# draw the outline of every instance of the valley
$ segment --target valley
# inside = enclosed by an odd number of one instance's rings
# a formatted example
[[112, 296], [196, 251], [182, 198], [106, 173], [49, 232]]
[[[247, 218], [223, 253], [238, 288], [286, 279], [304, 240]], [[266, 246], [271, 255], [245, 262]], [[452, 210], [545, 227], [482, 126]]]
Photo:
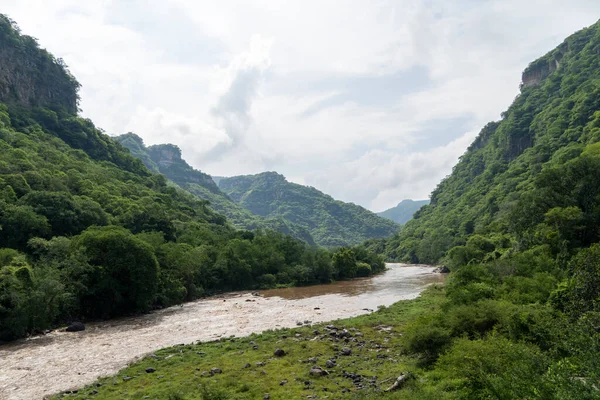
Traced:
[[[416, 137], [400, 133], [411, 113], [393, 120], [394, 126], [377, 135], [382, 124], [352, 126], [354, 109], [336, 124], [321, 120], [299, 138], [285, 135], [296, 125], [277, 123], [272, 145], [295, 147], [293, 158], [246, 141], [241, 132], [262, 140], [253, 122], [251, 98], [270, 95], [259, 83], [278, 74], [264, 74], [271, 61], [242, 53], [229, 65], [240, 74], [214, 74], [228, 84], [207, 113], [213, 126], [185, 116], [164, 128], [159, 118], [140, 125], [151, 131], [111, 136], [80, 112], [80, 85], [63, 60], [51, 54], [7, 16], [0, 13], [0, 342], [0, 398], [14, 400], [49, 398], [94, 399], [218, 400], [310, 398], [315, 399], [530, 399], [585, 400], [600, 398], [600, 21], [569, 35], [514, 77], [516, 96], [497, 120], [478, 125], [479, 132], [424, 202], [398, 201], [404, 197], [425, 198], [424, 192], [406, 194], [452, 159], [423, 160], [423, 153], [392, 154], [388, 146], [420, 145]], [[144, 144], [160, 128], [161, 140], [176, 132], [193, 148], [206, 132], [218, 139], [197, 152], [198, 159], [214, 166], [240, 152], [255, 151], [245, 162], [261, 161], [262, 169], [226, 165], [214, 179], [182, 159], [182, 149], [175, 144]], [[297, 184], [269, 167], [283, 161], [310, 167], [326, 188], [378, 207], [399, 204], [379, 215], [357, 204], [340, 201], [313, 187]], [[290, 112], [298, 123], [339, 103], [335, 90], [314, 97], [316, 108], [299, 100]], [[463, 81], [455, 102], [435, 93], [436, 102], [455, 103], [472, 95]], [[311, 151], [316, 137], [326, 137], [317, 161], [303, 159]], [[353, 134], [334, 137], [348, 117]], [[420, 118], [439, 107], [418, 102]], [[61, 327], [85, 323], [87, 330], [65, 333]], [[268, 53], [259, 38], [253, 36], [253, 52]], [[383, 121], [380, 108], [368, 113], [373, 121]], [[387, 109], [397, 111], [410, 104], [397, 103]], [[223, 177], [225, 169], [244, 175]], [[458, 15], [457, 31], [467, 27]], [[493, 89], [481, 93], [481, 97], [495, 96]], [[189, 120], [203, 129], [189, 130]], [[449, 276], [434, 273], [433, 264]], [[194, 95], [190, 109], [198, 112]]]

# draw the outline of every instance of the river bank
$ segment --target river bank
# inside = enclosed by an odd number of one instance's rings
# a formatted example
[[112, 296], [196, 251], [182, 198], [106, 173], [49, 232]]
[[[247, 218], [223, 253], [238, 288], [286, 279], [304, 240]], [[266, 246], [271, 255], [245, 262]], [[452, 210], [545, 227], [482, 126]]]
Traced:
[[315, 323], [350, 317], [367, 313], [381, 305], [387, 306], [401, 299], [415, 298], [429, 283], [439, 282], [442, 278], [439, 274], [432, 273], [433, 267], [390, 264], [388, 270], [379, 276], [312, 287], [284, 289], [262, 292], [264, 296], [255, 296], [249, 293], [238, 293], [198, 301], [136, 317], [90, 324], [84, 332], [70, 333], [59, 331], [0, 347], [0, 398], [14, 400], [42, 398], [43, 395], [75, 388], [92, 382], [100, 377], [113, 374], [142, 356], [158, 349], [179, 344], [213, 340], [233, 335], [242, 336], [269, 330], [296, 326], [297, 322], [311, 321]]

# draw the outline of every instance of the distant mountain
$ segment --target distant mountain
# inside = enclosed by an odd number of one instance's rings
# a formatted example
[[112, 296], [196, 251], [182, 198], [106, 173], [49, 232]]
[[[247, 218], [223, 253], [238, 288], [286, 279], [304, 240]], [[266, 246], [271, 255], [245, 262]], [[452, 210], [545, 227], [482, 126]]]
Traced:
[[276, 230], [303, 240], [310, 244], [316, 244], [307, 229], [282, 218], [266, 218], [253, 214], [234, 201], [221, 191], [211, 176], [193, 168], [181, 156], [181, 151], [177, 146], [170, 144], [163, 144], [146, 147], [139, 135], [128, 133], [114, 138], [128, 149], [136, 157], [142, 160], [146, 167], [154, 172], [163, 174], [170, 180], [181, 188], [204, 200], [210, 201], [210, 207], [219, 213], [224, 214], [233, 225], [247, 230], [266, 229]]
[[355, 204], [338, 201], [314, 188], [288, 182], [285, 177], [275, 172], [266, 172], [259, 174], [217, 179], [219, 188], [233, 200], [237, 202], [252, 213], [265, 217], [281, 217], [289, 221], [307, 228], [317, 244], [329, 247], [356, 244], [368, 239], [386, 237], [390, 236], [398, 232], [399, 225], [387, 219], [380, 217], [368, 210]]
[[429, 204], [430, 200], [421, 200], [415, 201], [410, 199], [406, 199], [401, 201], [398, 205], [387, 210], [378, 213], [376, 214], [380, 216], [391, 220], [396, 222], [401, 225], [412, 219], [413, 214], [423, 206]]

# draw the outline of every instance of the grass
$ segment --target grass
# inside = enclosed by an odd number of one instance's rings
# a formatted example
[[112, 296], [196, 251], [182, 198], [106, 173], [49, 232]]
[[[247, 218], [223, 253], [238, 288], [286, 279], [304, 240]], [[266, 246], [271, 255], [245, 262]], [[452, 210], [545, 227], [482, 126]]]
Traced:
[[[401, 373], [417, 370], [417, 360], [404, 354], [401, 337], [405, 324], [430, 308], [438, 307], [443, 300], [443, 288], [431, 285], [418, 299], [397, 302], [391, 306], [364, 316], [290, 329], [272, 330], [242, 338], [230, 338], [212, 342], [183, 345], [162, 349], [129, 366], [113, 376], [104, 378], [74, 393], [60, 393], [50, 398], [87, 399], [139, 399], [176, 400], [263, 399], [268, 392], [271, 399], [308, 398], [318, 399], [367, 398], [380, 397]], [[347, 338], [331, 336], [333, 331], [325, 328], [330, 323], [340, 330], [347, 329], [351, 336]], [[312, 366], [318, 366], [330, 372], [328, 376], [316, 376], [309, 374]], [[410, 389], [388, 394], [391, 398], [410, 398]], [[287, 354], [278, 358], [273, 354], [276, 349], [283, 349]], [[326, 367], [326, 360], [335, 360], [336, 365], [330, 368]], [[342, 348], [350, 348], [351, 355], [341, 355]], [[210, 373], [213, 368], [221, 369], [222, 373]], [[146, 372], [151, 367], [155, 372]]]

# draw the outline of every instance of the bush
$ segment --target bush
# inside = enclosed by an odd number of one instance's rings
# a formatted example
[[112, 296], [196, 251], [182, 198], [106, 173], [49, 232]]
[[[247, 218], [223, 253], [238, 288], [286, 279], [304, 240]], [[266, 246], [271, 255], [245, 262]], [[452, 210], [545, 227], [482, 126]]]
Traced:
[[458, 339], [449, 351], [441, 356], [436, 365], [436, 376], [443, 380], [446, 392], [455, 392], [458, 398], [477, 399], [514, 399], [553, 398], [541, 379], [548, 365], [547, 360], [543, 357], [537, 347], [521, 343], [515, 343], [501, 337], [492, 336], [478, 340]]
[[361, 277], [366, 277], [371, 275], [372, 271], [371, 267], [369, 264], [362, 262], [358, 262], [357, 265], [356, 276]]
[[450, 330], [439, 322], [442, 320], [441, 314], [431, 314], [429, 315], [423, 315], [407, 325], [403, 338], [403, 345], [406, 350], [411, 353], [419, 353], [423, 355], [426, 363], [433, 362], [444, 349], [450, 344], [452, 339]]

